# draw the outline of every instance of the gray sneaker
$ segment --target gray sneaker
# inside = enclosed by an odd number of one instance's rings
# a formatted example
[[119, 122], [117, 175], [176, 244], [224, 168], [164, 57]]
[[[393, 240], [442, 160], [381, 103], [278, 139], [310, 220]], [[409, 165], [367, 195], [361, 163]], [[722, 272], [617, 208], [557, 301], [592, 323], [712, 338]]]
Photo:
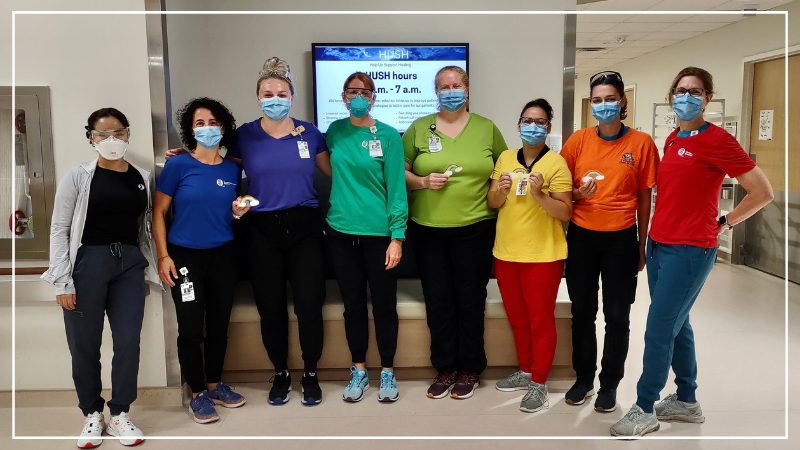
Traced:
[[678, 400], [677, 394], [672, 394], [654, 406], [654, 410], [659, 420], [687, 422], [692, 423], [703, 423], [705, 419], [700, 406], [699, 402], [689, 403]]
[[496, 383], [496, 389], [505, 392], [510, 392], [518, 390], [527, 390], [531, 381], [531, 374], [526, 374], [522, 371], [518, 371], [501, 380]]
[[610, 432], [611, 436], [643, 436], [648, 433], [654, 432], [660, 430], [660, 425], [655, 412], [648, 414], [643, 411], [635, 402], [632, 407], [626, 415], [610, 428]]
[[539, 411], [544, 408], [549, 408], [548, 390], [546, 384], [541, 384], [531, 381], [529, 385], [528, 391], [521, 401], [519, 409], [522, 411], [531, 413]]

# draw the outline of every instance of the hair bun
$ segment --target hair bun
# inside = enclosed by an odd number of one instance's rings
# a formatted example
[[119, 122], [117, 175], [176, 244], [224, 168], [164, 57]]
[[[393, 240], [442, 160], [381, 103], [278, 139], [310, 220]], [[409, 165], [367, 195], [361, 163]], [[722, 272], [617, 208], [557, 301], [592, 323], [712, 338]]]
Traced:
[[259, 77], [270, 76], [276, 76], [284, 78], [288, 78], [291, 76], [291, 72], [289, 64], [277, 57], [271, 57], [265, 61], [262, 69], [259, 73]]

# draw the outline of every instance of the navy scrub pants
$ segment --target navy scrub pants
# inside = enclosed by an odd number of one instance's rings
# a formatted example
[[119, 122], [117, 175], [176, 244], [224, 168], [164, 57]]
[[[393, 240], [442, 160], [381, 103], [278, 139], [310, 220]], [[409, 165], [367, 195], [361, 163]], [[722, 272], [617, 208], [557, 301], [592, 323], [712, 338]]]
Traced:
[[695, 246], [662, 244], [649, 239], [647, 247], [647, 269], [651, 300], [646, 327], [643, 372], [637, 385], [637, 403], [646, 413], [652, 413], [654, 405], [667, 382], [670, 366], [674, 372], [678, 399], [685, 402], [695, 402], [697, 367], [693, 331], [689, 321], [689, 313], [713, 267], [716, 257], [716, 248], [704, 248]]
[[138, 247], [118, 243], [109, 245], [83, 246], [79, 248], [72, 276], [76, 291], [75, 310], [63, 310], [67, 340], [72, 357], [72, 372], [80, 407], [84, 415], [103, 411], [105, 401], [101, 395], [102, 388], [100, 354], [105, 317], [107, 314], [112, 334], [113, 346], [112, 371], [112, 395], [108, 405], [112, 416], [129, 411], [130, 404], [137, 398], [137, 385], [140, 350], [140, 337], [145, 307], [145, 286], [144, 271], [148, 263]]

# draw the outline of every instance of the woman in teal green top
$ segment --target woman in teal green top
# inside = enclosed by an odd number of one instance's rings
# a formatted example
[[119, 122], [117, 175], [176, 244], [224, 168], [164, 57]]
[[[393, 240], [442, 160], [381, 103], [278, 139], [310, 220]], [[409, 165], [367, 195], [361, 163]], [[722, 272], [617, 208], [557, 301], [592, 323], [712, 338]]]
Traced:
[[492, 167], [502, 152], [508, 149], [500, 132], [490, 120], [468, 111], [469, 80], [465, 70], [455, 66], [446, 66], [438, 72], [434, 81], [441, 108], [440, 112], [415, 120], [403, 136], [407, 185], [412, 191], [410, 235], [417, 259], [426, 307], [427, 321], [431, 334], [431, 362], [439, 373], [426, 394], [431, 398], [443, 398], [448, 394], [457, 399], [470, 398], [487, 363], [484, 347], [484, 317], [487, 285], [491, 272], [497, 211], [489, 207], [486, 198], [491, 182]]
[[348, 77], [344, 85], [342, 98], [350, 113], [350, 117], [333, 122], [328, 129], [326, 139], [330, 153], [333, 173], [326, 232], [337, 278], [345, 308], [344, 315], [346, 334], [353, 364], [351, 368], [352, 380], [344, 390], [343, 399], [349, 402], [359, 402], [370, 385], [365, 365], [368, 340], [367, 282], [369, 284], [376, 337], [382, 368], [378, 401], [393, 402], [399, 398], [393, 367], [393, 360], [396, 351], [399, 321], [396, 310], [397, 279], [392, 269], [400, 262], [408, 214], [402, 140], [397, 130], [370, 117], [369, 112], [375, 100], [375, 84], [366, 73], [356, 72]]

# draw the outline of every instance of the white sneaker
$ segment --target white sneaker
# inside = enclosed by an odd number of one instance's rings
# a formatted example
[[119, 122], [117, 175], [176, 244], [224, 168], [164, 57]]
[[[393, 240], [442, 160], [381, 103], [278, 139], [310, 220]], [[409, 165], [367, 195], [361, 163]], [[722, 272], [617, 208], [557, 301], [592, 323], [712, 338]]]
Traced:
[[112, 416], [110, 421], [107, 426], [107, 433], [112, 436], [121, 438], [118, 440], [122, 445], [129, 446], [137, 445], [144, 441], [144, 433], [132, 423], [127, 413], [123, 412], [117, 416]]
[[84, 449], [97, 447], [103, 443], [101, 436], [104, 428], [104, 415], [100, 412], [96, 412], [86, 416], [85, 424], [81, 433], [80, 437], [77, 442], [77, 446]]

